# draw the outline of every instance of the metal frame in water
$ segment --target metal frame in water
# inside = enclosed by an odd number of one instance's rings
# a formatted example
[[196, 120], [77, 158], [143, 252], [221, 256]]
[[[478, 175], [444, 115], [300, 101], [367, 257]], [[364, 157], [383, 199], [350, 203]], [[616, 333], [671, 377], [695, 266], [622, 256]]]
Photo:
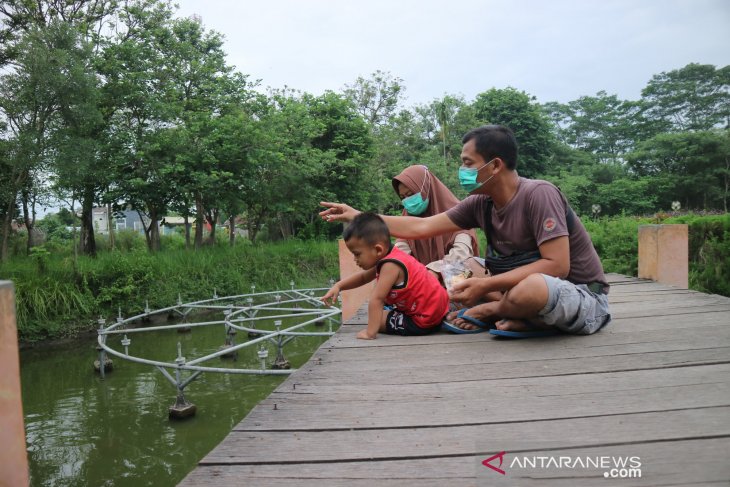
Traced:
[[[285, 375], [293, 372], [283, 354], [283, 347], [296, 337], [329, 336], [334, 334], [332, 327], [336, 321], [335, 317], [341, 314], [341, 309], [333, 306], [327, 306], [313, 296], [316, 291], [326, 291], [327, 288], [294, 289], [294, 282], [290, 281], [291, 290], [255, 293], [255, 285], [251, 286], [252, 293], [233, 296], [219, 297], [214, 292], [214, 298], [186, 303], [179, 297], [176, 305], [152, 311], [147, 304], [142, 314], [123, 319], [120, 312], [115, 323], [105, 327], [105, 318], [99, 318], [98, 341], [99, 358], [97, 367], [103, 379], [111, 362], [105, 354], [109, 354], [125, 360], [156, 367], [177, 389], [177, 399], [169, 409], [170, 418], [184, 418], [195, 414], [196, 406], [185, 399], [183, 390], [203, 372], [267, 375]], [[177, 356], [172, 363], [129, 355], [131, 341], [126, 335], [153, 331], [182, 329], [217, 325], [224, 325], [226, 335], [225, 344], [216, 352], [189, 361], [183, 356], [181, 343], [177, 344]], [[260, 361], [260, 369], [248, 369], [204, 366], [203, 363], [219, 357], [235, 357], [240, 349], [259, 345], [257, 356]], [[183, 318], [183, 323], [166, 325], [129, 328], [127, 326], [139, 320], [148, 321], [153, 315], [176, 313]], [[223, 311], [223, 320], [196, 322], [187, 322], [187, 315], [194, 310]], [[270, 370], [266, 366], [268, 351], [266, 342], [273, 342], [277, 348], [277, 356]], [[298, 330], [312, 323], [322, 324], [328, 322], [328, 332], [303, 332]], [[114, 335], [124, 335], [120, 342], [125, 352], [113, 349], [107, 342], [107, 338]], [[245, 332], [253, 339], [237, 345], [234, 339], [237, 331]], [[273, 321], [276, 330], [267, 330], [256, 327], [256, 322]], [[302, 322], [282, 329], [283, 319], [304, 318]], [[256, 316], [263, 311], [275, 315]], [[183, 377], [184, 370], [190, 372], [189, 376]], [[174, 370], [174, 375], [168, 369]]]

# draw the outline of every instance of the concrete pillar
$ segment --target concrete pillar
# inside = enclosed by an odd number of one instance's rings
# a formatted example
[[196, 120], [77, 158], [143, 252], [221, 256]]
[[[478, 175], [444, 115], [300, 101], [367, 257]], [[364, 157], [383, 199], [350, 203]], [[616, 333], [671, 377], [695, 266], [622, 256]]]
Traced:
[[654, 281], [684, 289], [688, 289], [688, 224], [662, 224], [660, 225], [641, 225], [638, 230], [639, 235], [638, 249], [639, 253], [638, 266], [638, 277], [650, 279]]
[[24, 423], [22, 410], [18, 344], [16, 326], [14, 290], [13, 284], [9, 281], [0, 281], [0, 440], [0, 486], [27, 486], [29, 482]]
[[[363, 286], [353, 289], [341, 292], [342, 302], [342, 320], [344, 322], [353, 317], [359, 309], [368, 298], [376, 282], [374, 281]], [[354, 257], [345, 244], [343, 239], [338, 240], [339, 246], [339, 256], [340, 278], [341, 280], [355, 273], [362, 271], [355, 262]]]

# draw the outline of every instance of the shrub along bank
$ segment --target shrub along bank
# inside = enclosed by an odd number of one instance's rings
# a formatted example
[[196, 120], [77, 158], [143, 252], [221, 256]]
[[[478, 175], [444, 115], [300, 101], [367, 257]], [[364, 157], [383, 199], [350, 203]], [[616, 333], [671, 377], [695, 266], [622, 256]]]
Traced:
[[687, 224], [689, 233], [689, 288], [699, 291], [730, 296], [730, 213], [721, 215], [658, 215], [652, 218], [640, 217], [625, 217], [603, 218], [595, 221], [582, 218], [597, 251], [602, 260], [605, 271], [634, 276], [638, 275], [638, 226], [649, 224]]
[[291, 279], [298, 288], [328, 286], [329, 279], [338, 276], [337, 244], [333, 242], [311, 242], [289, 241], [262, 245], [211, 246], [197, 251], [179, 249], [150, 254], [146, 250], [110, 251], [100, 253], [97, 258], [79, 257], [75, 261], [73, 256], [36, 248], [28, 258], [15, 258], [0, 267], [0, 279], [14, 280], [19, 338], [25, 343], [76, 335], [80, 332], [95, 329], [99, 315], [112, 320], [120, 310], [124, 317], [142, 312], [148, 300], [151, 310], [172, 306], [180, 296], [184, 302], [212, 297], [214, 292], [221, 296], [249, 293], [254, 283], [257, 292], [290, 288]]
[[[330, 279], [338, 276], [337, 244], [333, 242], [293, 241], [252, 245], [244, 242], [233, 247], [221, 245], [190, 251], [172, 245], [155, 254], [148, 253], [141, 238], [138, 245], [128, 241], [123, 250], [102, 251], [96, 259], [84, 257], [74, 259], [71, 253], [55, 247], [51, 253], [43, 247], [35, 247], [29, 257], [16, 257], [0, 267], [0, 279], [13, 279], [16, 289], [17, 318], [21, 342], [28, 342], [70, 336], [96, 328], [98, 317], [114, 318], [120, 310], [125, 317], [142, 312], [148, 299], [150, 308], [157, 309], [173, 305], [180, 296], [185, 302], [213, 296], [214, 289], [220, 296], [248, 293], [253, 283], [258, 291], [288, 289], [292, 278], [298, 287], [325, 287]], [[618, 217], [593, 220], [582, 218], [607, 271], [636, 276], [638, 268], [638, 225], [657, 223], [684, 223], [689, 225], [690, 289], [730, 296], [730, 214], [702, 216], [689, 214], [678, 216], [665, 215], [652, 218]]]

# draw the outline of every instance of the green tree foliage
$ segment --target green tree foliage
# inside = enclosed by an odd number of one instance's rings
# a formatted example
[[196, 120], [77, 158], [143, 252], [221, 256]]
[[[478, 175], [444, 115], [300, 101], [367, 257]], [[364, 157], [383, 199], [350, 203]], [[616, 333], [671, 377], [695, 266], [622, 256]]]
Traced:
[[650, 116], [665, 123], [665, 130], [681, 131], [690, 130], [707, 130], [717, 127], [730, 128], [730, 65], [717, 69], [712, 65], [703, 65], [692, 63], [680, 69], [655, 75], [649, 82], [642, 92], [642, 97], [647, 103]]
[[595, 96], [585, 96], [567, 104], [549, 103], [543, 106], [555, 124], [555, 130], [560, 140], [574, 148], [596, 155], [600, 162], [619, 162], [622, 156], [632, 149], [638, 137], [642, 135], [638, 128], [645, 128], [647, 124], [643, 117], [642, 103], [619, 100], [616, 95], [607, 95], [605, 91], [601, 91]]
[[28, 212], [28, 196], [39, 192], [36, 174], [48, 169], [47, 164], [51, 149], [49, 142], [53, 130], [58, 126], [60, 111], [62, 107], [62, 93], [71, 93], [77, 81], [78, 66], [70, 48], [75, 46], [76, 35], [65, 23], [55, 22], [44, 29], [30, 27], [28, 33], [15, 47], [15, 70], [0, 77], [0, 109], [5, 119], [3, 135], [7, 170], [2, 178], [3, 210], [3, 243], [2, 256], [7, 257], [7, 242], [10, 220], [14, 218], [18, 197], [23, 199], [25, 211], [24, 217], [31, 246], [32, 226]]
[[358, 77], [354, 83], [345, 87], [344, 92], [346, 97], [351, 100], [360, 114], [370, 126], [376, 129], [385, 124], [396, 114], [400, 101], [404, 94], [403, 80], [389, 73], [377, 70], [368, 78]]
[[493, 88], [485, 92], [478, 94], [474, 102], [474, 108], [475, 118], [482, 124], [498, 124], [510, 127], [514, 132], [519, 144], [519, 161], [518, 168], [523, 176], [534, 177], [545, 172], [545, 165], [550, 156], [551, 143], [553, 138], [547, 118], [541, 108], [534, 98], [513, 88], [499, 89]]
[[727, 129], [702, 131], [660, 134], [640, 144], [636, 151], [628, 156], [628, 165], [636, 175], [652, 177], [658, 183], [652, 187], [660, 208], [669, 209], [672, 201], [680, 201], [685, 209], [703, 209], [720, 208], [727, 211], [730, 182], [730, 133]]

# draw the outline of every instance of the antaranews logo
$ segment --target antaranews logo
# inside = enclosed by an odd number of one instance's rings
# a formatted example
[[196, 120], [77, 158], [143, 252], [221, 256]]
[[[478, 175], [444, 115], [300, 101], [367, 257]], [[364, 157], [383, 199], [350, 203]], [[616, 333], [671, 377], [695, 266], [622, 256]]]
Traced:
[[[482, 461], [482, 464], [487, 467], [503, 475], [505, 475], [506, 472], [503, 470], [501, 468], [503, 462], [503, 458], [506, 452], [504, 451], [499, 453]], [[499, 458], [499, 467], [492, 466], [490, 462], [498, 458]]]
[[[513, 470], [542, 469], [600, 469], [604, 478], [618, 479], [623, 478], [640, 478], [642, 464], [639, 456], [515, 456], [506, 468]], [[501, 468], [505, 459], [506, 451], [502, 451], [480, 462], [486, 467], [502, 475], [506, 475], [506, 471]], [[500, 465], [494, 466], [498, 458]]]

